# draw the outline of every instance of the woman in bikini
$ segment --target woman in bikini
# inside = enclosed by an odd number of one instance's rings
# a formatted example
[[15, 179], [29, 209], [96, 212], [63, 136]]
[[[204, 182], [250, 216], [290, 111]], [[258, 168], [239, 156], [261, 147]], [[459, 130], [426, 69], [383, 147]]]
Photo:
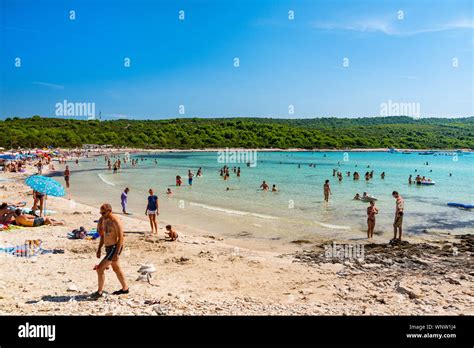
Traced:
[[376, 219], [375, 220], [375, 215], [378, 214], [378, 210], [375, 206], [375, 202], [374, 201], [370, 201], [369, 206], [367, 209], [367, 215], [368, 233], [368, 237], [369, 239], [373, 237]]

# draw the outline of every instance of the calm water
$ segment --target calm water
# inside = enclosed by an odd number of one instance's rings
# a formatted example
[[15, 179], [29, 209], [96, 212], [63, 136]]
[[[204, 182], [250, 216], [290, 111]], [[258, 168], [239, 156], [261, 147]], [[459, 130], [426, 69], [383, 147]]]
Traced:
[[[228, 181], [223, 180], [218, 171], [224, 164], [218, 162], [218, 153], [207, 152], [187, 153], [176, 153], [134, 154], [132, 158], [140, 158], [137, 168], [131, 168], [128, 162], [117, 175], [107, 170], [104, 158], [81, 160], [80, 165], [70, 164], [72, 171], [70, 196], [86, 203], [97, 205], [105, 201], [110, 201], [116, 210], [120, 210], [120, 193], [127, 185], [131, 190], [129, 197], [129, 210], [143, 218], [148, 188], [153, 188], [160, 198], [161, 218], [168, 222], [189, 224], [197, 228], [237, 236], [251, 236], [256, 238], [282, 239], [316, 235], [347, 237], [361, 237], [365, 236], [367, 203], [352, 200], [355, 194], [367, 192], [378, 198], [376, 205], [379, 209], [376, 230], [391, 235], [395, 204], [390, 192], [397, 190], [405, 200], [404, 232], [411, 234], [431, 232], [471, 233], [474, 229], [474, 212], [447, 207], [447, 201], [474, 205], [474, 153], [455, 157], [411, 154], [320, 152], [257, 152], [257, 166], [249, 168], [245, 163], [228, 163], [229, 167], [240, 166], [242, 171], [240, 179], [232, 171]], [[409, 174], [429, 177], [437, 183], [433, 186], [408, 185]], [[202, 167], [203, 177], [195, 178], [192, 187], [187, 186], [187, 171], [191, 168], [196, 175], [198, 167]], [[323, 185], [325, 179], [330, 179], [332, 194], [329, 204], [323, 201]], [[279, 193], [263, 192], [257, 189], [264, 179], [270, 186], [276, 183]], [[332, 176], [333, 167], [344, 173], [342, 183]], [[175, 176], [180, 174], [186, 186], [175, 188]], [[367, 183], [364, 178], [364, 172], [374, 170], [374, 178]], [[361, 176], [361, 180], [353, 181], [352, 175], [357, 170]], [[165, 192], [169, 186], [174, 193], [172, 198], [166, 197]], [[381, 171], [386, 173], [385, 179], [380, 178]], [[346, 177], [347, 170], [351, 172], [352, 177]], [[314, 163], [316, 167], [308, 167]]]

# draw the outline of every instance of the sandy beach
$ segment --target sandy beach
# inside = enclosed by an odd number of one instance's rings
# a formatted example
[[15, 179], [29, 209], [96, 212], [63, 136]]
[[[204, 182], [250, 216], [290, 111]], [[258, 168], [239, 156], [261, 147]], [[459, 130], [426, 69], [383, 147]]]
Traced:
[[[296, 240], [288, 244], [270, 248], [257, 241], [243, 243], [187, 225], [175, 225], [180, 234], [177, 242], [169, 242], [164, 239], [165, 216], [159, 219], [159, 237], [148, 237], [149, 225], [147, 221], [119, 214], [125, 226], [125, 249], [121, 258], [121, 263], [130, 286], [130, 294], [117, 296], [109, 295], [97, 301], [89, 301], [88, 296], [97, 289], [97, 276], [93, 268], [99, 261], [95, 256], [99, 240], [69, 240], [66, 234], [82, 225], [88, 230], [95, 228], [99, 213], [98, 207], [92, 207], [63, 198], [48, 197], [46, 209], [56, 211], [50, 217], [65, 221], [66, 226], [44, 226], [33, 228], [17, 228], [0, 232], [0, 244], [5, 245], [19, 245], [30, 239], [41, 239], [45, 250], [63, 250], [65, 253], [50, 253], [31, 258], [15, 257], [2, 253], [0, 265], [0, 315], [249, 315], [474, 315], [474, 275], [471, 258], [474, 242], [472, 235], [464, 236], [443, 235], [429, 241], [416, 237], [406, 237], [402, 243], [390, 246], [386, 237], [377, 236], [371, 241], [361, 240], [365, 247], [364, 257], [360, 259], [341, 259], [327, 257], [325, 248], [332, 243], [343, 244], [349, 241], [324, 239]], [[0, 182], [0, 201], [32, 203], [31, 190], [23, 182], [28, 174], [14, 173], [1, 173], [0, 178], [8, 180]], [[142, 264], [153, 264], [156, 270], [149, 282], [138, 279], [138, 270]], [[110, 294], [120, 287], [113, 271], [107, 270], [105, 290]]]

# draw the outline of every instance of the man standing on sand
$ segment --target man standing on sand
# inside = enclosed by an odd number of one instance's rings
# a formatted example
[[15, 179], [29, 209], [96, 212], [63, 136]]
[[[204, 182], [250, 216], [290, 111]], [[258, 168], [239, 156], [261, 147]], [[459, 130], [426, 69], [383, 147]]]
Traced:
[[324, 199], [327, 203], [329, 200], [329, 196], [331, 193], [330, 185], [329, 184], [329, 180], [326, 180], [324, 186]]
[[69, 188], [70, 186], [69, 181], [70, 177], [70, 173], [69, 166], [66, 166], [66, 168], [64, 174], [64, 178], [66, 183], [66, 187]]
[[128, 214], [126, 211], [127, 201], [129, 189], [127, 186], [121, 195], [121, 202], [122, 210], [123, 214], [129, 215]]
[[394, 236], [393, 240], [397, 240], [397, 230], [399, 231], [399, 235], [398, 240], [402, 241], [401, 240], [402, 234], [402, 228], [404, 209], [404, 201], [397, 191], [392, 191], [392, 195], [396, 200], [396, 207], [394, 225], [393, 223], [394, 229]]
[[124, 241], [124, 236], [123, 225], [119, 218], [112, 214], [112, 208], [110, 204], [106, 203], [101, 206], [100, 211], [101, 217], [98, 224], [98, 230], [101, 236], [98, 250], [97, 251], [97, 258], [101, 258], [101, 250], [103, 245], [105, 244], [106, 255], [100, 263], [96, 270], [98, 275], [98, 290], [90, 296], [93, 299], [97, 299], [103, 296], [103, 289], [105, 281], [105, 270], [111, 265], [113, 270], [122, 286], [120, 290], [113, 292], [114, 295], [129, 294], [129, 289], [119, 263], [119, 255], [123, 249]]

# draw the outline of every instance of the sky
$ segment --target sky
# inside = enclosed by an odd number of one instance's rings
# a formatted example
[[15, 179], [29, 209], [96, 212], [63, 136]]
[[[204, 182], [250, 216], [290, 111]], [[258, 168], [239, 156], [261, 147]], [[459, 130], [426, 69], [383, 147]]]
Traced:
[[0, 0], [0, 118], [33, 116], [84, 118], [84, 113], [76, 107], [70, 114], [60, 111], [59, 103], [86, 103], [97, 117], [104, 119], [162, 119], [184, 117], [264, 117], [287, 118], [340, 117], [367, 117], [405, 114], [415, 117], [465, 117], [474, 115], [474, 47], [473, 0], [147, 0]]

